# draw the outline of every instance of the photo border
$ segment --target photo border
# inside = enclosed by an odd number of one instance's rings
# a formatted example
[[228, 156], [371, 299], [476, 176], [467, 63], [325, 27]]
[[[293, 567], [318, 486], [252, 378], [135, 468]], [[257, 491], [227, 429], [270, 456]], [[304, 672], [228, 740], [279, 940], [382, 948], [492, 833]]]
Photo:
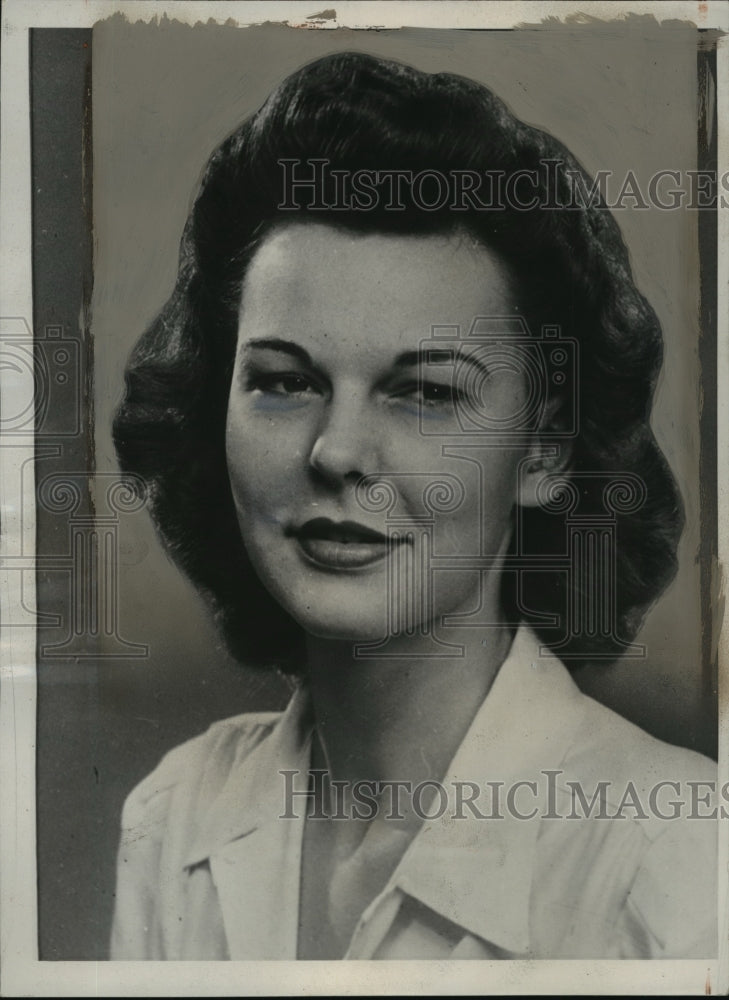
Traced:
[[[611, 992], [643, 995], [725, 993], [729, 987], [729, 889], [725, 873], [719, 880], [720, 952], [717, 961], [678, 961], [380, 962], [275, 962], [179, 963], [38, 961], [37, 937], [35, 797], [36, 655], [34, 629], [7, 627], [2, 636], [2, 685], [0, 705], [0, 749], [2, 792], [0, 839], [0, 929], [2, 933], [2, 995], [51, 996], [157, 996], [240, 995], [243, 983], [246, 995], [468, 994], [602, 994]], [[148, 20], [165, 16], [189, 23], [237, 21], [240, 26], [280, 20], [306, 29], [411, 27], [507, 29], [544, 20], [617, 19], [636, 14], [653, 14], [662, 21], [675, 19], [729, 31], [729, 9], [722, 2], [596, 3], [389, 2], [337, 3], [336, 18], [321, 19], [322, 4], [298, 2], [106, 2], [5, 0], [2, 10], [2, 171], [0, 303], [2, 317], [32, 317], [31, 152], [29, 110], [29, 29], [36, 27], [88, 27], [119, 12], [131, 20]], [[729, 781], [729, 714], [726, 697], [729, 642], [726, 624], [721, 628], [721, 572], [729, 557], [729, 423], [725, 398], [729, 380], [729, 296], [726, 283], [717, 282], [717, 389], [718, 560], [714, 610], [720, 674], [719, 784]], [[23, 464], [33, 457], [33, 442], [3, 442], [0, 451], [0, 500], [4, 527], [3, 554], [22, 532], [23, 551], [33, 554], [35, 530], [32, 489], [19, 501], [18, 481]], [[729, 169], [725, 102], [729, 89], [729, 52], [725, 35], [717, 43], [718, 172]], [[728, 273], [729, 211], [717, 209], [718, 274]], [[16, 575], [0, 571], [0, 595], [6, 610], [22, 601]], [[33, 388], [31, 377], [14, 381], [1, 406], [15, 406], [20, 393], [32, 404]], [[728, 820], [720, 820], [719, 874], [729, 865]]]

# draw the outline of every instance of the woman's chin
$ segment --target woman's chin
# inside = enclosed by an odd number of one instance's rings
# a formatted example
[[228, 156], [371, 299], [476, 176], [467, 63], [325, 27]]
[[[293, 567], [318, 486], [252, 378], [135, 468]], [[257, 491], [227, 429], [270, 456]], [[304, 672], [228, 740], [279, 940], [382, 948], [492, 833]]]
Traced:
[[324, 615], [320, 613], [315, 616], [310, 614], [294, 615], [298, 623], [309, 636], [330, 641], [360, 643], [379, 642], [386, 636], [388, 632], [386, 615], [380, 618], [362, 615]]
[[302, 626], [307, 634], [315, 638], [337, 642], [366, 643], [375, 643], [381, 641], [387, 635], [384, 627], [378, 631], [372, 627], [372, 623], [351, 624], [337, 623], [319, 623], [301, 622]]

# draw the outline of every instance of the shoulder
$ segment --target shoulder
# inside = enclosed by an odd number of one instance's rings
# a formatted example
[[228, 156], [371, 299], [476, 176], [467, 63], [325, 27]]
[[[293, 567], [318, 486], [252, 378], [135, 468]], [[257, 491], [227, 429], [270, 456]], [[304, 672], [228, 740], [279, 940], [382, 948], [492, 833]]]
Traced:
[[575, 839], [600, 847], [599, 858], [588, 852], [590, 875], [602, 896], [614, 890], [620, 879], [625, 891], [622, 914], [615, 927], [623, 927], [622, 957], [641, 957], [631, 950], [642, 940], [644, 953], [660, 957], [707, 957], [717, 953], [716, 897], [718, 822], [721, 806], [716, 763], [699, 753], [663, 742], [592, 699], [583, 696], [583, 714], [559, 776], [559, 809], [562, 816], [589, 820]]
[[689, 804], [710, 789], [715, 795], [717, 770], [715, 762], [697, 752], [662, 741], [588, 696], [581, 695], [582, 711], [580, 720], [564, 762], [565, 776], [594, 785], [601, 781], [610, 799], [634, 792], [647, 800], [657, 797], [663, 789], [673, 789], [677, 795], [686, 796]]
[[177, 746], [165, 754], [156, 768], [133, 789], [126, 799], [122, 814], [122, 828], [153, 834], [156, 827], [164, 825], [171, 800], [181, 794], [199, 809], [203, 799], [212, 800], [224, 783], [232, 769], [241, 762], [274, 730], [282, 714], [278, 712], [242, 713], [214, 723], [207, 731]]
[[153, 771], [131, 791], [124, 804], [117, 860], [116, 894], [110, 954], [115, 958], [169, 958], [172, 942], [182, 926], [179, 915], [184, 912], [185, 882], [180, 877], [184, 870], [185, 859], [213, 800], [238, 763], [243, 763], [278, 725], [279, 713], [255, 713], [236, 716], [216, 723], [205, 732], [169, 751]]

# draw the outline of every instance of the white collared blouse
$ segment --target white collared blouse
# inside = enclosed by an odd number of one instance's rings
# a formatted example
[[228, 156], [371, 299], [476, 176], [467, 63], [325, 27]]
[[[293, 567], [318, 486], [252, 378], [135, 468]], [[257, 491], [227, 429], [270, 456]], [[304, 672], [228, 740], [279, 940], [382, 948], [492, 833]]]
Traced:
[[[382, 890], [361, 915], [344, 958], [355, 959], [576, 958], [710, 958], [717, 954], [716, 889], [717, 801], [715, 764], [698, 754], [662, 743], [580, 692], [562, 662], [542, 654], [535, 634], [523, 626], [441, 783], [446, 797], [423, 823]], [[216, 723], [205, 733], [174, 749], [129, 796], [123, 814], [111, 955], [112, 959], [296, 959], [300, 871], [306, 800], [286, 793], [307, 788], [312, 728], [307, 692], [300, 688], [284, 713], [245, 714]]]

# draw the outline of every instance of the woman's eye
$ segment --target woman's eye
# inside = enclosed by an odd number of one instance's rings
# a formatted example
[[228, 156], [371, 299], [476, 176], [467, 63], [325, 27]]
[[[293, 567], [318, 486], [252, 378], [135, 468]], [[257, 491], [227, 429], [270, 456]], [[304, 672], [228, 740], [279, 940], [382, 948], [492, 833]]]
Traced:
[[424, 402], [429, 404], [446, 403], [452, 404], [457, 399], [457, 395], [452, 385], [448, 383], [423, 382], [420, 388], [420, 394]]
[[257, 389], [265, 393], [281, 396], [295, 396], [299, 397], [309, 394], [317, 394], [318, 390], [306, 376], [294, 373], [260, 373], [252, 379], [249, 388]]
[[410, 383], [401, 387], [396, 394], [399, 398], [412, 401], [421, 407], [425, 406], [430, 408], [451, 407], [462, 397], [457, 389], [449, 382], [444, 382], [425, 380]]

